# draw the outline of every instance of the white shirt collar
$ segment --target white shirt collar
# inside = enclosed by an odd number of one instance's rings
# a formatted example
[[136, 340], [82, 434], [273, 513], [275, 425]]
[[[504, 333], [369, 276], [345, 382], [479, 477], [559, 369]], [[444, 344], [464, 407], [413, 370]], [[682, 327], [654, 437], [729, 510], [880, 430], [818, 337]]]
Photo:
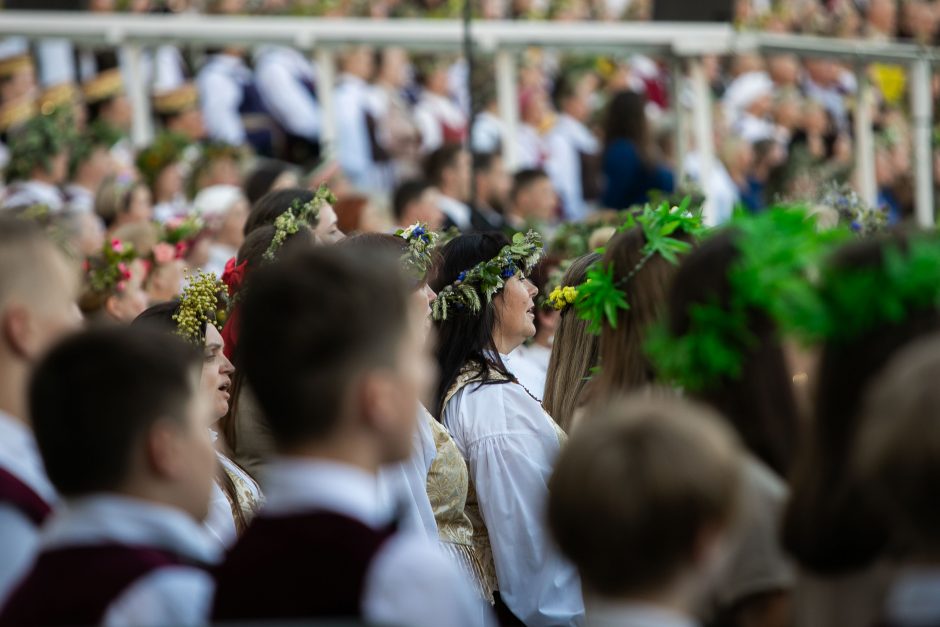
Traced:
[[438, 198], [438, 204], [441, 211], [455, 223], [458, 228], [465, 229], [470, 226], [471, 216], [471, 210], [465, 203], [447, 196], [440, 194]]
[[618, 603], [602, 601], [595, 601], [587, 604], [586, 613], [588, 627], [695, 627], [696, 623], [690, 618], [664, 607], [643, 603], [626, 602]]
[[181, 556], [209, 564], [217, 562], [221, 557], [221, 545], [210, 538], [202, 526], [186, 513], [179, 509], [117, 494], [102, 493], [69, 501], [63, 511], [52, 518], [43, 532], [41, 540], [42, 546], [47, 549], [67, 546], [99, 544], [109, 542], [135, 546], [147, 546], [171, 551]]
[[276, 457], [268, 465], [263, 476], [263, 483], [266, 502], [262, 512], [266, 515], [283, 516], [318, 510], [326, 510], [353, 518], [373, 527], [385, 525], [393, 518], [387, 502], [380, 498], [378, 479], [375, 475], [348, 464], [310, 459]]
[[8, 414], [0, 411], [0, 466], [15, 476], [50, 504], [55, 504], [58, 500], [57, 495], [46, 474], [34, 435], [28, 426]]

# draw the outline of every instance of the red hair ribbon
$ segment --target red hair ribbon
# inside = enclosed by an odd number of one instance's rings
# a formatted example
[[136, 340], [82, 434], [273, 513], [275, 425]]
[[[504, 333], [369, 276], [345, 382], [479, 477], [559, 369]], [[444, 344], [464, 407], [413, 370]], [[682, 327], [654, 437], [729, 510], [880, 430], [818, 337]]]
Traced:
[[241, 263], [236, 265], [237, 258], [232, 257], [227, 262], [221, 278], [222, 281], [228, 288], [230, 296], [234, 296], [241, 288], [244, 281], [245, 274], [247, 267], [247, 260], [242, 261]]

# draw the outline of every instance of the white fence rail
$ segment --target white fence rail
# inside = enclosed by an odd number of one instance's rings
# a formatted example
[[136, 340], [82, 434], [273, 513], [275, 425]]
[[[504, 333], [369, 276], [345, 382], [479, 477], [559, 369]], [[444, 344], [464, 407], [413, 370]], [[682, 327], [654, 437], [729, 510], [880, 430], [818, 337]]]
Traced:
[[[806, 57], [840, 58], [854, 63], [864, 97], [868, 64], [880, 62], [907, 66], [911, 93], [917, 219], [923, 226], [934, 224], [931, 138], [932, 130], [931, 74], [933, 65], [940, 63], [940, 50], [916, 45], [763, 33], [738, 33], [725, 24], [651, 23], [561, 23], [530, 21], [475, 21], [470, 32], [477, 50], [495, 54], [499, 108], [511, 134], [518, 123], [516, 83], [517, 51], [530, 45], [582, 52], [638, 52], [673, 60], [677, 69], [687, 62], [694, 100], [690, 119], [696, 145], [703, 158], [703, 172], [707, 172], [714, 156], [710, 93], [699, 60], [703, 55], [748, 52], [791, 53]], [[16, 35], [31, 38], [63, 37], [77, 42], [125, 47], [130, 63], [139, 63], [141, 48], [166, 43], [205, 46], [236, 43], [249, 46], [274, 43], [311, 51], [319, 68], [319, 90], [330, 95], [335, 81], [334, 50], [350, 44], [395, 45], [414, 50], [457, 51], [462, 46], [463, 24], [455, 20], [411, 20], [333, 19], [257, 16], [143, 15], [0, 11], [0, 37]], [[860, 194], [872, 205], [876, 200], [873, 129], [868, 108], [858, 106], [855, 129], [856, 166], [859, 172]], [[131, 75], [141, 79], [127, 88], [135, 110], [133, 133], [136, 142], [145, 141], [152, 133], [149, 103], [141, 72], [132, 70]], [[324, 97], [325, 140], [335, 139], [335, 127], [330, 96]], [[504, 142], [504, 156], [510, 165], [516, 161], [512, 142]]]

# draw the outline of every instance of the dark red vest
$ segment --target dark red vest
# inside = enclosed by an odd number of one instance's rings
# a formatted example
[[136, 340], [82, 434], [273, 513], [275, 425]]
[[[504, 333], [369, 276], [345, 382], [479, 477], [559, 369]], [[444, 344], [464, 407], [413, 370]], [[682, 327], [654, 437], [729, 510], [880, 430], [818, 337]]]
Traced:
[[52, 512], [50, 505], [30, 487], [14, 475], [0, 467], [0, 503], [9, 505], [20, 511], [37, 526], [41, 525]]
[[142, 577], [159, 568], [191, 563], [169, 552], [148, 547], [132, 547], [114, 544], [67, 547], [42, 552], [29, 575], [14, 590], [7, 604], [0, 613], [0, 627], [56, 626], [61, 625], [95, 625], [101, 622], [108, 608], [129, 586]]
[[217, 586], [212, 617], [214, 621], [271, 619], [290, 620], [317, 618], [361, 618], [363, 589], [370, 564], [382, 546], [395, 532], [395, 525], [376, 530], [354, 519], [330, 512], [312, 512], [304, 515], [256, 518], [216, 572]]

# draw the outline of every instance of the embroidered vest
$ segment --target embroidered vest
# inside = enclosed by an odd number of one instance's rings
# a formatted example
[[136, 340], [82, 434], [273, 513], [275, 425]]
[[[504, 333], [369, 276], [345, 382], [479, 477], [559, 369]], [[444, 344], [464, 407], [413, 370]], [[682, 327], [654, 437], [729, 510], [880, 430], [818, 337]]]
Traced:
[[[481, 512], [472, 479], [469, 479], [465, 510], [466, 517], [470, 520], [473, 530], [471, 549], [472, 549], [472, 562], [481, 569], [482, 582], [490, 600], [499, 589], [488, 532]], [[477, 366], [468, 363], [461, 371], [454, 383], [445, 395], [441, 423], [445, 421], [447, 407], [451, 399], [461, 390], [471, 384], [479, 384], [481, 380]], [[491, 380], [505, 382], [510, 385], [520, 385], [518, 381], [493, 370], [490, 374]], [[567, 436], [561, 428], [546, 413], [546, 418], [554, 428], [561, 446], [566, 442]], [[538, 402], [527, 389], [526, 393]]]
[[29, 486], [7, 470], [0, 468], [0, 502], [10, 505], [22, 513], [37, 526], [41, 525], [51, 513], [51, 506]]
[[315, 511], [306, 514], [287, 516], [260, 516], [253, 522], [216, 573], [217, 585], [212, 614], [213, 621], [274, 619], [283, 620], [299, 620], [315, 618], [362, 618], [362, 595], [367, 574], [374, 558], [384, 544], [397, 531], [394, 524], [382, 529], [374, 529], [352, 518], [326, 511]]
[[14, 590], [0, 616], [0, 626], [7, 627], [74, 625], [95, 625], [101, 623], [109, 607], [133, 583], [157, 569], [169, 566], [192, 564], [170, 552], [154, 548], [107, 544], [103, 545], [63, 547], [41, 553], [31, 572]]

